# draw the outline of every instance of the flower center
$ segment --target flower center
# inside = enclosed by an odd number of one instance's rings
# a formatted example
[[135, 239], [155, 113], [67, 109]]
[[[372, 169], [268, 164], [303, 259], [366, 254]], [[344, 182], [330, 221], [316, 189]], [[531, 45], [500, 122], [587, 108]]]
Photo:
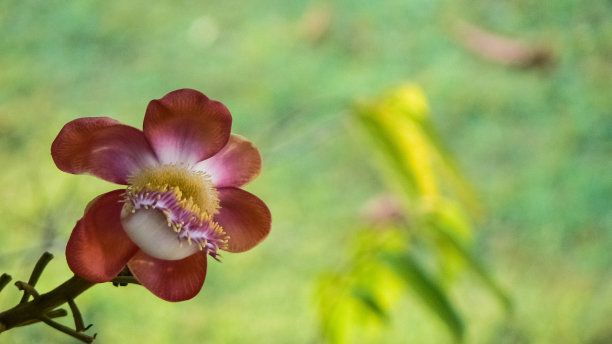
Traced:
[[151, 167], [142, 170], [138, 173], [128, 178], [129, 187], [127, 191], [153, 190], [161, 192], [171, 190], [175, 192], [178, 198], [184, 201], [184, 205], [211, 216], [218, 212], [219, 202], [217, 190], [206, 173], [192, 170], [186, 166], [170, 164]]
[[219, 204], [218, 191], [206, 173], [194, 170], [182, 165], [159, 165], [144, 169], [129, 177], [125, 203], [122, 213], [122, 224], [129, 237], [144, 251], [154, 257], [167, 260], [176, 260], [184, 258], [203, 249], [214, 258], [218, 257], [218, 249], [225, 249], [229, 238], [223, 230], [212, 218], [218, 212]]

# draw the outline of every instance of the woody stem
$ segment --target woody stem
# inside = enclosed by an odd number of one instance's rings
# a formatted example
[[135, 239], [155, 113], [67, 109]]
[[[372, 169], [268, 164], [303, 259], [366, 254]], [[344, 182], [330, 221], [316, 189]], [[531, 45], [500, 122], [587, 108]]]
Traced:
[[0, 333], [8, 330], [12, 328], [29, 324], [33, 322], [40, 321], [47, 318], [49, 312], [75, 298], [89, 288], [95, 284], [77, 276], [73, 277], [49, 292], [40, 295], [28, 302], [21, 303], [10, 309], [0, 313]]

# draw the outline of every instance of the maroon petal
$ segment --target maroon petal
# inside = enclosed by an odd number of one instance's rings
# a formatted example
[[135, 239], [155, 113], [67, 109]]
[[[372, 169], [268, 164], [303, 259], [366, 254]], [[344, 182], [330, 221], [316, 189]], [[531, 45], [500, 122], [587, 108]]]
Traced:
[[220, 205], [219, 213], [214, 216], [214, 220], [219, 223], [223, 229], [230, 237], [227, 251], [232, 252], [243, 252], [251, 249], [263, 240], [269, 234], [271, 227], [271, 214], [264, 202], [252, 194], [244, 190], [232, 187], [227, 187], [218, 189], [219, 193]]
[[142, 251], [138, 251], [128, 263], [128, 267], [136, 279], [145, 287], [155, 295], [167, 301], [176, 302], [190, 299], [197, 295], [201, 289], [205, 280], [207, 267], [206, 253], [199, 252], [181, 260], [162, 260], [148, 255]]
[[62, 129], [52, 144], [51, 153], [54, 161], [60, 170], [74, 174], [82, 174], [86, 173], [94, 175], [108, 181], [120, 184], [127, 184], [126, 178], [138, 168], [155, 163], [156, 159], [152, 150], [141, 131], [135, 128], [121, 124], [116, 120], [105, 117], [91, 117], [89, 118], [80, 118], [67, 123]]
[[210, 99], [200, 92], [190, 89], [181, 89], [170, 93], [160, 99], [151, 101], [147, 108], [143, 126], [144, 133], [162, 163], [196, 163], [212, 156], [224, 147], [229, 139], [232, 119], [229, 110], [221, 103]]
[[212, 157], [197, 164], [194, 169], [203, 171], [210, 175], [213, 183], [220, 187], [232, 186], [239, 187], [246, 184], [254, 179], [259, 173], [261, 169], [261, 157], [258, 151], [249, 141], [242, 137], [232, 134], [227, 144], [216, 154]]
[[100, 283], [112, 280], [123, 269], [130, 258], [138, 251], [138, 247], [127, 237], [121, 225], [120, 217], [124, 190], [116, 190], [96, 197], [86, 208], [84, 216], [79, 220], [71, 235], [66, 248], [66, 256], [69, 267], [75, 274], [92, 282]]

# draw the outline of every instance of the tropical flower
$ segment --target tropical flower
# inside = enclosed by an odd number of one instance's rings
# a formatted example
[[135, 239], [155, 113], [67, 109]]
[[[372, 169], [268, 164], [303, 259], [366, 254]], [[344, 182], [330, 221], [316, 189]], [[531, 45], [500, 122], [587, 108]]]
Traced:
[[67, 244], [66, 253], [68, 265], [76, 275], [95, 283], [110, 281], [127, 266], [138, 281], [155, 295], [167, 301], [180, 301], [192, 298], [200, 291], [205, 280], [208, 255], [218, 260], [220, 250], [231, 252], [242, 252], [253, 248], [268, 235], [271, 225], [271, 215], [265, 203], [252, 194], [239, 188], [255, 178], [260, 172], [261, 160], [258, 150], [246, 139], [230, 133], [232, 119], [229, 110], [221, 103], [210, 99], [196, 90], [182, 89], [150, 102], [146, 111], [142, 131], [107, 117], [79, 118], [66, 124], [52, 144], [51, 151], [53, 159], [59, 169], [72, 174], [90, 174], [111, 182], [128, 186], [99, 196], [86, 207], [84, 215], [77, 223]]

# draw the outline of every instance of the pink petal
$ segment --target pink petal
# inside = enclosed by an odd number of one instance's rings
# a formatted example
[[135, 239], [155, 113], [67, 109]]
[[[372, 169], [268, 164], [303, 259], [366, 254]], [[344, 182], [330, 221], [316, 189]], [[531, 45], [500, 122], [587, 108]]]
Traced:
[[201, 93], [191, 89], [181, 89], [170, 93], [160, 99], [151, 101], [147, 108], [143, 126], [144, 133], [162, 163], [189, 163], [194, 164], [212, 156], [224, 147], [229, 138], [232, 118], [229, 111], [222, 103], [211, 100]]
[[251, 249], [263, 240], [269, 234], [271, 227], [271, 214], [264, 202], [252, 194], [244, 190], [232, 187], [218, 188], [219, 193], [220, 205], [219, 213], [214, 216], [214, 220], [219, 223], [223, 229], [230, 237], [227, 251], [232, 252], [243, 252]]
[[194, 169], [203, 171], [210, 175], [213, 183], [220, 187], [232, 186], [239, 187], [246, 184], [254, 179], [259, 173], [261, 169], [261, 157], [257, 149], [247, 140], [242, 137], [232, 134], [227, 144], [216, 154], [212, 157], [197, 164]]
[[190, 299], [197, 295], [201, 289], [205, 280], [207, 267], [206, 253], [199, 252], [181, 260], [163, 260], [149, 256], [142, 251], [138, 251], [128, 263], [128, 267], [136, 279], [145, 287], [155, 295], [167, 301], [177, 302]]
[[127, 184], [126, 177], [141, 167], [156, 163], [156, 159], [152, 150], [141, 131], [135, 128], [121, 124], [116, 120], [105, 117], [91, 117], [73, 120], [64, 126], [52, 144], [51, 153], [54, 161], [60, 170], [74, 174], [82, 174], [86, 173], [94, 175], [108, 181], [120, 184]]
[[66, 256], [69, 267], [75, 274], [92, 282], [100, 283], [110, 281], [123, 269], [130, 258], [138, 251], [138, 247], [130, 241], [122, 228], [120, 218], [124, 190], [116, 190], [99, 196], [90, 202], [85, 211], [84, 215], [78, 222], [71, 235], [66, 248]]

